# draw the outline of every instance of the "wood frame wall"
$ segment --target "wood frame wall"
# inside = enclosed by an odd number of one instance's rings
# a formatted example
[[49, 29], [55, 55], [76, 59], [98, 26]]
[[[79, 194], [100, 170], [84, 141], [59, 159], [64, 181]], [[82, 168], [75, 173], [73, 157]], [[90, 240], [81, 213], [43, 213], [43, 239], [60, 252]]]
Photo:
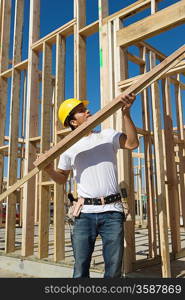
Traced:
[[[60, 104], [65, 99], [65, 79], [66, 37], [74, 35], [74, 96], [80, 99], [86, 98], [86, 39], [94, 33], [99, 32], [101, 106], [102, 108], [121, 92], [135, 83], [158, 63], [163, 61], [166, 57], [163, 53], [146, 43], [144, 39], [158, 34], [185, 22], [185, 1], [181, 1], [157, 12], [157, 4], [161, 1], [141, 0], [109, 16], [108, 9], [108, 0], [100, 0], [98, 5], [99, 19], [86, 26], [86, 0], [74, 0], [74, 18], [70, 21], [46, 36], [40, 39], [40, 0], [30, 0], [30, 9], [28, 58], [22, 62], [21, 44], [22, 40], [22, 29], [24, 17], [24, 0], [16, 1], [15, 6], [14, 40], [13, 45], [13, 57], [10, 64], [9, 52], [10, 38], [11, 0], [0, 0], [0, 129], [0, 192], [4, 192], [4, 158], [8, 156], [8, 165], [7, 188], [17, 182], [17, 159], [21, 158], [21, 176], [28, 174], [34, 167], [34, 162], [38, 153], [42, 153], [57, 143], [70, 132], [63, 128], [57, 119], [57, 111]], [[128, 273], [151, 260], [155, 263], [160, 256], [162, 263], [162, 277], [171, 277], [168, 231], [169, 228], [172, 243], [171, 257], [176, 258], [184, 254], [180, 238], [180, 215], [185, 226], [185, 181], [184, 160], [185, 152], [182, 95], [185, 85], [180, 79], [185, 73], [185, 61], [183, 55], [175, 66], [171, 65], [160, 80], [157, 80], [141, 92], [140, 97], [142, 109], [142, 128], [137, 128], [138, 135], [143, 139], [143, 154], [129, 151], [118, 152], [118, 168], [120, 187], [127, 187], [131, 218], [125, 224], [125, 256], [124, 273]], [[48, 257], [49, 235], [49, 209], [52, 190], [54, 201], [54, 262], [65, 260], [65, 215], [64, 211], [65, 189], [50, 180], [44, 171], [36, 172], [32, 174], [38, 174], [30, 179], [18, 190], [7, 197], [6, 220], [5, 253], [15, 252], [16, 202], [21, 201], [22, 251], [22, 256], [34, 255], [34, 236], [35, 224], [39, 225], [38, 259]], [[147, 201], [148, 259], [141, 262], [136, 260], [135, 229], [134, 156], [144, 160], [144, 167]], [[112, 127], [118, 130], [124, 130], [124, 126], [119, 109], [102, 123], [103, 128]], [[151, 7], [151, 15], [126, 27], [123, 27], [124, 20], [130, 16], [146, 9]], [[9, 125], [9, 136], [5, 137], [5, 130], [7, 114], [6, 107], [8, 99], [8, 87], [10, 83], [11, 89]], [[128, 79], [129, 61], [139, 66], [140, 75]], [[175, 99], [177, 124], [176, 131], [174, 128], [171, 104], [172, 98]], [[52, 75], [52, 49], [56, 44], [56, 69], [55, 76]], [[24, 74], [25, 89], [23, 95], [24, 101], [20, 102], [21, 74]], [[23, 137], [19, 136], [20, 125], [19, 120], [20, 109], [23, 115], [22, 128]], [[138, 50], [139, 55], [133, 54], [129, 49], [129, 45], [134, 45]], [[39, 70], [39, 58], [42, 54], [42, 70]], [[163, 114], [159, 111], [161, 101], [163, 108]], [[174, 87], [175, 94], [173, 96], [170, 87]], [[160, 238], [160, 244], [156, 243], [158, 234]], [[0, 227], [4, 224], [0, 215]], [[142, 24], [142, 33], [137, 27]], [[39, 90], [41, 86], [41, 99], [39, 99]], [[140, 173], [142, 163], [137, 166]], [[2, 210], [2, 202], [0, 202], [0, 214]], [[164, 130], [161, 124], [164, 119]], [[41, 114], [39, 110], [39, 102], [41, 106]], [[162, 100], [159, 92], [162, 91]], [[57, 167], [57, 158], [54, 163]]]

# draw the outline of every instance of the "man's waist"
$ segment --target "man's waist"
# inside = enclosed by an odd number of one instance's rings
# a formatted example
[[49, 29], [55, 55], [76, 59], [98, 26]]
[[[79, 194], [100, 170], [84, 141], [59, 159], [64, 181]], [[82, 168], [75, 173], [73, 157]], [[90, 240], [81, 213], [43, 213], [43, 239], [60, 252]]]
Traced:
[[102, 205], [109, 204], [115, 202], [121, 201], [121, 197], [120, 193], [116, 193], [118, 194], [113, 194], [105, 197], [95, 198], [84, 198], [84, 205]]

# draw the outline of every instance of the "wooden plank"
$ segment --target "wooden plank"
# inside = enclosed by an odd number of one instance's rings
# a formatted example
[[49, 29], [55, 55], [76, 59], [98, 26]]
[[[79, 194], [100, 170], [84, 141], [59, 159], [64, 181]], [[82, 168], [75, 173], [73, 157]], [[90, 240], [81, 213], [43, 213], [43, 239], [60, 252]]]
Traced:
[[[18, 142], [19, 119], [19, 108], [20, 78], [20, 74], [18, 70], [14, 70], [12, 80], [11, 96], [10, 117], [10, 127], [9, 136], [10, 134], [8, 153], [9, 158], [8, 163], [8, 186], [13, 185], [17, 180], [17, 164]], [[15, 234], [16, 212], [16, 193], [9, 195], [7, 202], [6, 225], [5, 251], [7, 253], [14, 251], [15, 247]]]
[[6, 78], [8, 78], [12, 76], [12, 69], [12, 68], [5, 71], [3, 73], [2, 72], [0, 76]]
[[[80, 0], [74, 0], [74, 18], [76, 18], [76, 23], [74, 27], [74, 97], [78, 99], [86, 99], [86, 77], [87, 79], [86, 72], [86, 38], [79, 34], [80, 30], [85, 27], [86, 23], [86, 1]], [[77, 197], [77, 188], [76, 181], [74, 181], [74, 196]]]
[[[168, 237], [167, 222], [166, 209], [165, 186], [164, 163], [164, 153], [162, 139], [161, 130], [160, 107], [160, 98], [158, 86], [158, 82], [154, 82], [151, 86], [152, 106], [153, 119], [154, 137], [155, 152], [156, 160], [156, 175], [157, 173], [156, 179], [157, 187], [156, 196], [158, 208], [159, 225], [160, 239], [160, 247], [162, 263], [162, 277], [171, 277], [170, 264], [169, 250]], [[150, 60], [150, 68], [154, 68], [156, 63], [156, 59], [155, 54], [151, 53]]]
[[[126, 188], [128, 197], [123, 201], [128, 200], [129, 214], [130, 218], [127, 218], [128, 222], [125, 222], [124, 227], [124, 250], [122, 271], [125, 274], [133, 271], [133, 263], [136, 259], [135, 252], [135, 236], [134, 232], [135, 218], [135, 210], [134, 189], [133, 184], [134, 180], [133, 175], [132, 156], [132, 152], [127, 150], [123, 151], [119, 151], [117, 155], [118, 155], [118, 179], [120, 188]], [[113, 75], [115, 92], [114, 96], [118, 96], [120, 93], [117, 83], [122, 79], [127, 78], [128, 74], [128, 59], [126, 50], [116, 46], [116, 32], [122, 27], [122, 23], [119, 19], [115, 19], [113, 23], [113, 52], [112, 50], [114, 60], [113, 69], [114, 77]], [[114, 122], [116, 126], [115, 129], [124, 133], [125, 127], [123, 116], [120, 110], [115, 113], [115, 117]]]
[[[65, 258], [65, 223], [64, 200], [64, 186], [58, 185], [55, 181], [54, 186], [54, 261], [56, 262]], [[56, 73], [55, 96], [55, 110], [54, 143], [57, 144], [60, 139], [58, 134], [58, 130], [62, 127], [60, 122], [58, 120], [58, 111], [60, 104], [64, 101], [65, 95], [65, 70], [66, 48], [66, 44], [65, 40], [59, 35], [57, 35], [56, 46]], [[58, 158], [55, 162], [55, 168], [59, 167], [58, 166]]]
[[[5, 126], [6, 114], [7, 97], [8, 89], [8, 84], [6, 79], [0, 78], [0, 87], [1, 85], [0, 92], [0, 129], [1, 127], [0, 134], [0, 145], [3, 145], [4, 143]], [[0, 191], [2, 194], [3, 188], [3, 181], [4, 163], [4, 156], [2, 151], [0, 151]]]
[[84, 37], [88, 37], [94, 34], [99, 31], [99, 20], [96, 21], [86, 26], [79, 30], [80, 35]]
[[[7, 80], [4, 79], [0, 77], [0, 126], [1, 130], [0, 131], [0, 145], [4, 144], [5, 123], [6, 113], [7, 93]], [[3, 43], [3, 40], [8, 42], [8, 33], [2, 32], [4, 31], [6, 26], [5, 22], [4, 7], [4, 0], [0, 0], [0, 48]], [[2, 193], [3, 189], [3, 182], [4, 162], [4, 156], [2, 151], [0, 151], [0, 193]], [[0, 50], [0, 75], [3, 70], [4, 69], [2, 55], [2, 47]], [[2, 204], [0, 204], [0, 227], [3, 223], [2, 216]], [[9, 18], [8, 23], [9, 25], [10, 20]], [[9, 4], [10, 6], [10, 1]]]
[[[11, 97], [10, 110], [10, 118], [9, 143], [8, 154], [9, 158], [8, 163], [8, 186], [13, 185], [17, 180], [17, 162], [18, 144], [19, 124], [20, 90], [20, 72], [14, 69], [12, 75]], [[15, 235], [16, 213], [16, 205], [17, 195], [14, 193], [8, 197], [7, 204], [6, 214], [5, 245], [5, 252], [7, 253], [11, 252], [15, 250]], [[13, 64], [21, 61], [22, 39], [23, 18], [24, 6], [24, 0], [19, 1], [17, 0], [15, 4], [15, 12], [14, 33], [13, 56]]]
[[75, 0], [74, 2], [75, 6], [75, 10], [76, 24], [74, 28], [75, 29], [74, 34], [75, 32], [74, 39], [74, 53], [75, 57], [74, 68], [74, 96], [78, 99], [86, 99], [86, 40], [83, 36], [79, 34], [80, 29], [81, 29], [85, 26], [86, 22], [86, 3], [82, 0]]
[[151, 0], [151, 14], [152, 14], [156, 13], [157, 9], [157, 1], [155, 0]]
[[[164, 74], [160, 77], [162, 78], [164, 78], [180, 73], [184, 73], [185, 71], [185, 62], [184, 60], [180, 62], [176, 65], [176, 66], [170, 69]], [[141, 74], [143, 75], [138, 75], [134, 77], [124, 80], [120, 81], [118, 84], [120, 88], [127, 88], [131, 85], [135, 83], [135, 82], [140, 79], [145, 75]], [[171, 78], [172, 82], [174, 79], [175, 78]], [[181, 84], [183, 88], [183, 84], [181, 82]]]
[[0, 148], [0, 152], [4, 152], [3, 151], [8, 149], [9, 146], [7, 145], [2, 146]]
[[0, 0], [0, 44], [2, 44], [1, 38], [2, 36], [2, 26], [3, 12], [3, 0]]
[[[43, 49], [43, 54], [42, 77], [42, 105], [41, 109], [42, 113], [41, 118], [41, 137], [40, 150], [42, 154], [50, 148], [50, 120], [51, 106], [50, 106], [52, 98], [52, 82], [51, 78], [52, 68], [52, 50], [51, 46], [44, 42]], [[39, 204], [39, 243], [38, 256], [40, 259], [48, 256], [49, 227], [49, 214], [50, 196], [50, 192], [49, 185], [43, 187], [42, 182], [49, 180], [49, 175], [45, 172], [41, 170], [40, 179]]]
[[166, 55], [165, 55], [160, 51], [154, 47], [150, 44], [144, 41], [141, 41], [135, 44], [137, 47], [145, 47], [147, 51], [151, 51], [151, 52], [155, 53], [156, 57], [161, 61], [166, 58]]
[[[154, 198], [154, 188], [153, 167], [152, 144], [152, 142], [151, 135], [145, 135], [144, 138], [144, 147], [145, 169], [146, 191], [147, 196], [147, 200], [148, 230], [149, 252], [149, 257], [153, 257], [152, 258], [156, 257], [157, 253], [156, 229], [155, 210], [155, 205], [153, 200]], [[148, 96], [148, 90], [146, 89], [141, 93], [142, 111], [142, 120], [144, 129], [148, 132], [151, 132], [150, 118], [151, 118], [150, 114]], [[142, 47], [141, 49], [140, 47], [140, 55], [143, 60], [147, 60], [146, 59], [147, 52], [146, 47]], [[140, 67], [140, 72], [146, 74], [146, 64]]]
[[[146, 39], [170, 29], [175, 27], [176, 26], [183, 24], [185, 20], [185, 5], [184, 1], [181, 1], [177, 3], [158, 12], [153, 15], [146, 18], [118, 31], [117, 34], [117, 45], [119, 46], [123, 46], [125, 47], [133, 44], [141, 40], [142, 40]], [[140, 30], [138, 29], [141, 28]]]
[[[30, 0], [30, 15], [29, 38], [28, 68], [27, 85], [27, 105], [26, 118], [27, 122], [26, 131], [25, 158], [25, 174], [29, 174], [29, 171], [32, 170], [31, 173], [35, 175], [37, 172], [37, 170], [33, 169], [33, 162], [36, 157], [36, 148], [34, 144], [29, 141], [29, 138], [32, 137], [38, 136], [38, 106], [35, 102], [35, 99], [38, 99], [39, 91], [38, 62], [39, 64], [38, 54], [31, 50], [31, 45], [38, 40], [40, 34], [39, 31], [40, 26], [39, 22], [40, 16], [40, 0]], [[29, 177], [30, 179], [24, 186], [23, 197], [24, 195], [23, 208], [23, 217], [22, 240], [22, 255], [25, 256], [32, 255], [34, 250], [34, 218], [35, 204], [33, 200], [33, 192], [35, 189], [35, 178]], [[24, 177], [20, 180], [24, 181]]]
[[[124, 19], [146, 9], [151, 6], [151, 0], [138, 0], [140, 1], [136, 1], [132, 4], [111, 15], [103, 19], [103, 23], [106, 23], [114, 19], [118, 18], [121, 19], [119, 20]], [[155, 0], [158, 2], [162, 1], [164, 0]]]
[[142, 59], [128, 52], [127, 56], [128, 54], [128, 59], [134, 63], [143, 66], [141, 65], [145, 65], [145, 61]]
[[[100, 99], [101, 107], [105, 107], [106, 103], [110, 101], [109, 88], [110, 90], [109, 82], [109, 78], [107, 75], [109, 71], [110, 65], [109, 59], [108, 32], [108, 24], [103, 25], [103, 18], [107, 16], [108, 14], [108, 1], [104, 0], [99, 0], [98, 4], [99, 18], [99, 49], [100, 69]], [[112, 118], [106, 119], [103, 123], [101, 128], [105, 128], [109, 127], [110, 122], [112, 122]]]
[[[57, 157], [63, 152], [65, 151], [84, 136], [89, 132], [95, 127], [121, 107], [122, 104], [119, 98], [115, 98], [109, 103], [101, 110], [92, 116], [84, 123], [68, 135], [46, 153], [40, 156], [34, 164], [37, 168], [37, 170], [32, 170], [35, 175], [39, 169], [42, 169]], [[132, 93], [138, 94], [139, 93], [153, 82], [161, 77], [171, 66], [177, 64], [182, 58], [183, 60], [185, 50], [185, 46], [183, 46], [167, 58], [160, 64], [155, 67], [135, 84], [124, 91], [123, 95], [127, 94]], [[11, 187], [11, 192], [7, 191], [0, 195], [0, 201], [1, 201], [25, 182], [24, 178], [22, 178], [19, 183]], [[27, 174], [27, 180], [32, 177]]]
[[179, 198], [177, 180], [178, 182], [174, 152], [173, 131], [173, 121], [171, 104], [170, 93], [170, 85], [168, 79], [165, 79], [165, 83], [163, 80], [163, 99], [164, 121], [164, 126], [165, 132], [164, 136], [165, 142], [165, 154], [164, 159], [166, 159], [166, 172], [168, 184], [168, 200], [170, 220], [171, 233], [172, 241], [172, 250], [173, 254], [178, 253], [181, 247], [180, 238], [179, 208]]
[[14, 35], [14, 46], [13, 61], [13, 65], [15, 65], [21, 62], [22, 48], [23, 27], [24, 11], [24, 0], [16, 0], [16, 7], [15, 16]]
[[45, 36], [41, 39], [33, 42], [32, 47], [33, 50], [37, 51], [41, 51], [43, 46], [43, 43], [46, 42], [51, 45], [55, 43], [56, 43], [56, 38], [57, 34], [61, 34], [64, 37], [66, 37], [72, 34], [73, 34], [74, 28], [74, 27], [76, 20], [74, 19], [70, 21], [62, 26], [58, 28], [52, 32]]
[[2, 13], [2, 24], [1, 37], [0, 60], [0, 73], [1, 73], [7, 69], [8, 69], [9, 59], [9, 52], [10, 34], [10, 30], [11, 12], [11, 0], [4, 0], [2, 6], [3, 4]]
[[[179, 185], [180, 193], [180, 199], [181, 209], [183, 221], [183, 225], [185, 228], [185, 200], [184, 202], [185, 196], [185, 181], [184, 162], [185, 152], [185, 148], [183, 144], [179, 144], [179, 149], [178, 154], [180, 162], [179, 165], [179, 171], [180, 187]], [[180, 134], [180, 138], [181, 140], [185, 140], [184, 124], [183, 119], [183, 114], [182, 95], [181, 90], [179, 85], [177, 86], [175, 86], [175, 94], [176, 110], [177, 126], [177, 130]]]

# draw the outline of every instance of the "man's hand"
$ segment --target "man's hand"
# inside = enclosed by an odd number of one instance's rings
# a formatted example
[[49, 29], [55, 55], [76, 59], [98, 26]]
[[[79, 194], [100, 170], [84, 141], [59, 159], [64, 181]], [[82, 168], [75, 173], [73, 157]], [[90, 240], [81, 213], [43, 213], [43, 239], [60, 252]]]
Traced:
[[122, 112], [124, 113], [128, 112], [133, 103], [136, 98], [135, 94], [133, 93], [131, 94], [130, 94], [123, 96], [122, 94], [118, 96], [123, 104], [122, 107]]
[[[54, 166], [53, 162], [49, 163], [44, 169], [44, 171], [48, 172], [49, 174], [49, 172], [54, 170]], [[39, 157], [43, 154], [37, 154], [37, 159], [39, 159]], [[45, 153], [47, 152], [46, 150]]]

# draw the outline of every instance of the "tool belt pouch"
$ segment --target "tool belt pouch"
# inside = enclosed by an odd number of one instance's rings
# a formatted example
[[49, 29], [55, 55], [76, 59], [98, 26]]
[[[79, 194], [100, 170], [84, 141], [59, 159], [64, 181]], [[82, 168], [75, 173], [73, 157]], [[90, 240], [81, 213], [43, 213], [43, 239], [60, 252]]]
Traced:
[[69, 209], [68, 215], [69, 217], [69, 213], [70, 211], [71, 218], [76, 217], [78, 217], [80, 213], [84, 203], [84, 198], [80, 198], [82, 197], [78, 198], [78, 201], [73, 204], [73, 206], [71, 206], [71, 210]]

